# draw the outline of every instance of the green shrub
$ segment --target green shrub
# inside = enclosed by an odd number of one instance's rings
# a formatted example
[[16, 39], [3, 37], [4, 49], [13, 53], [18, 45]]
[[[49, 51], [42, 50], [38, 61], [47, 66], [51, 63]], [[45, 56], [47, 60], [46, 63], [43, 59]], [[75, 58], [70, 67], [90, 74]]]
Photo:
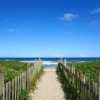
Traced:
[[20, 74], [18, 73], [20, 72], [15, 71], [17, 72], [13, 71], [7, 71], [5, 74], [5, 83], [12, 80], [13, 79]]
[[9, 60], [2, 60], [4, 61], [0, 61], [0, 71], [2, 72], [3, 70], [5, 77], [5, 82], [6, 82], [10, 81], [21, 73], [27, 70], [27, 68], [33, 65], [31, 62], [30, 64], [17, 61]]
[[[89, 62], [81, 62], [75, 63], [75, 67], [77, 70], [78, 71], [84, 74], [92, 81], [93, 81], [97, 82], [98, 80], [98, 74], [100, 71], [100, 61], [93, 61]], [[72, 63], [67, 64], [71, 67], [72, 65]]]
[[21, 90], [21, 92], [19, 96], [19, 100], [29, 100], [29, 96], [27, 90]]

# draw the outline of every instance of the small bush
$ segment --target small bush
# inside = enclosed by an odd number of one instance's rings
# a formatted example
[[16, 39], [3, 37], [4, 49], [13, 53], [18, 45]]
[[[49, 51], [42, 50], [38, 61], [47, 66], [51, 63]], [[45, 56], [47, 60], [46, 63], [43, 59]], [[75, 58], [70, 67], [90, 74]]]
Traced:
[[27, 90], [21, 90], [21, 94], [19, 96], [19, 100], [29, 100], [28, 90], [27, 92]]
[[[21, 73], [27, 70], [27, 66], [28, 67], [32, 66], [34, 64], [30, 63], [30, 64], [17, 61], [9, 60], [4, 60], [0, 61], [0, 72], [4, 72], [5, 77], [4, 75], [5, 83], [12, 80], [13, 79]], [[28, 66], [28, 65], [29, 65], [30, 66]]]

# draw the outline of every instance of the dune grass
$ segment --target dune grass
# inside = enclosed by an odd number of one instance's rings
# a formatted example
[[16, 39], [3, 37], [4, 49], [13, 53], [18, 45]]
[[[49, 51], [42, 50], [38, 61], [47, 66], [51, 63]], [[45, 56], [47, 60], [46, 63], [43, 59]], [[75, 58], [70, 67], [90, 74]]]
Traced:
[[32, 66], [32, 62], [29, 66], [27, 63], [20, 62], [18, 61], [8, 60], [3, 60], [5, 61], [0, 61], [0, 72], [3, 72], [4, 74], [4, 79], [5, 83], [9, 81], [10, 81], [21, 73], [27, 70], [27, 66], [28, 67]]
[[[78, 62], [74, 63], [75, 68], [78, 69], [76, 70], [84, 74], [92, 81], [93, 81], [97, 82], [98, 80], [98, 75], [100, 72], [100, 61], [92, 61], [88, 62]], [[68, 63], [68, 64], [71, 68], [73, 63]]]

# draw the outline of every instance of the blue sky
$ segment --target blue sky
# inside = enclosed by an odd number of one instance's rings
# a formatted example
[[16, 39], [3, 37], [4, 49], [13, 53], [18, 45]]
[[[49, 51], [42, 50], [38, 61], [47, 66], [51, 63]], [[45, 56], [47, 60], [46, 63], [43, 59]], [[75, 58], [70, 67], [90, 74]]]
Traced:
[[100, 57], [100, 5], [100, 0], [0, 0], [0, 57], [52, 57], [58, 57], [62, 56], [69, 57]]

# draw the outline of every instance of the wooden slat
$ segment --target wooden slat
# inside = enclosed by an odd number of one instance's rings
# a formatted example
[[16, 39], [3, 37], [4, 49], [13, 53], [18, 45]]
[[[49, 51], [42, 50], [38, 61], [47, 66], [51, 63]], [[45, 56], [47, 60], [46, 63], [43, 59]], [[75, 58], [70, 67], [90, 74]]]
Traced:
[[14, 91], [15, 95], [14, 93], [15, 97], [15, 100], [16, 100], [17, 96], [16, 98], [17, 86], [17, 76], [15, 79], [15, 85], [14, 89], [15, 87]]
[[12, 81], [12, 89], [11, 87], [12, 93], [12, 100], [14, 100], [14, 78]]
[[19, 80], [19, 75], [17, 78], [17, 100], [19, 100], [19, 90], [20, 86], [18, 85], [20, 85]]
[[100, 100], [100, 71], [99, 74], [99, 88], [98, 86], [99, 90], [99, 100]]
[[9, 98], [9, 96], [7, 95], [9, 95], [8, 91], [8, 87], [9, 83], [7, 81], [6, 86], [6, 91], [5, 89], [6, 95], [6, 100], [10, 99]]
[[4, 82], [4, 73], [2, 72], [0, 72], [0, 96], [1, 96], [3, 92]]
[[9, 91], [9, 100], [11, 100], [11, 81], [9, 81], [9, 89], [8, 87]]
[[20, 79], [19, 84], [20, 82], [19, 87], [19, 93], [21, 93], [22, 85], [22, 75], [20, 73], [19, 81]]
[[3, 88], [3, 100], [5, 100], [5, 85]]

